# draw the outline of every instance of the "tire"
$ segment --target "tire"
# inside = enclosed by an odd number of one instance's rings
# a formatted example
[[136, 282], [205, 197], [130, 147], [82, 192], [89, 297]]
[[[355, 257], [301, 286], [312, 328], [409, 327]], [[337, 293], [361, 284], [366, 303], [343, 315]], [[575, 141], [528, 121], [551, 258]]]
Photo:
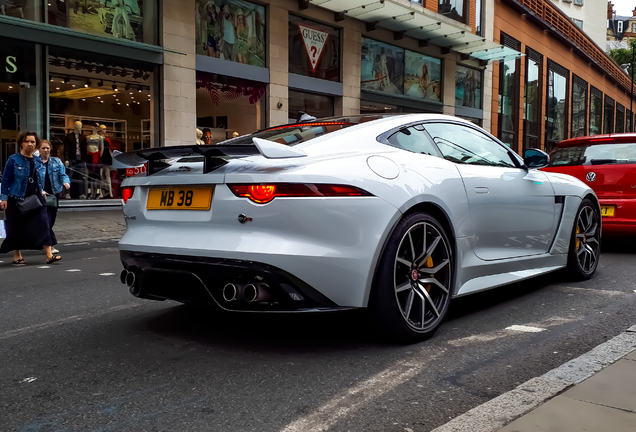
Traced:
[[600, 257], [601, 243], [601, 231], [602, 229], [600, 213], [597, 205], [590, 200], [586, 198], [582, 202], [577, 212], [572, 232], [568, 256], [568, 262], [566, 270], [569, 276], [575, 280], [586, 280], [591, 278], [596, 271]]
[[448, 237], [442, 225], [431, 215], [424, 213], [415, 213], [405, 217], [396, 227], [388, 240], [379, 264], [372, 292], [370, 307], [371, 315], [378, 329], [392, 341], [404, 343], [417, 342], [431, 337], [438, 328], [448, 311], [454, 278], [454, 262]]

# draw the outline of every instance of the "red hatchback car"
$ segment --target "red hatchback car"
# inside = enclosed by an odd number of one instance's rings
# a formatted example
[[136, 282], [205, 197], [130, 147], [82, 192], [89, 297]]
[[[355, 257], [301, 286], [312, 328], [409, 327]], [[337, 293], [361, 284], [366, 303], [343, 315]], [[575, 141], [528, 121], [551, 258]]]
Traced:
[[602, 225], [604, 234], [636, 234], [636, 133], [601, 135], [570, 139], [560, 142], [550, 155], [550, 164], [542, 170], [567, 174], [577, 178], [590, 186], [599, 198], [603, 220]]

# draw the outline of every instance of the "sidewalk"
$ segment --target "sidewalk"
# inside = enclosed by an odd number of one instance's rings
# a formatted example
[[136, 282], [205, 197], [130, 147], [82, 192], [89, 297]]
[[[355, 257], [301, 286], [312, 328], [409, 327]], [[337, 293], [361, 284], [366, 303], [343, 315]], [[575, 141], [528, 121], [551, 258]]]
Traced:
[[63, 209], [59, 209], [56, 222], [53, 228], [59, 244], [71, 242], [81, 242], [94, 239], [113, 238], [120, 238], [124, 233], [126, 229], [123, 213], [121, 207], [111, 210], [102, 210], [70, 211]]
[[631, 432], [636, 431], [636, 351], [633, 351], [603, 370], [548, 401], [542, 405], [503, 428], [499, 432], [578, 432], [582, 431], [615, 432]]

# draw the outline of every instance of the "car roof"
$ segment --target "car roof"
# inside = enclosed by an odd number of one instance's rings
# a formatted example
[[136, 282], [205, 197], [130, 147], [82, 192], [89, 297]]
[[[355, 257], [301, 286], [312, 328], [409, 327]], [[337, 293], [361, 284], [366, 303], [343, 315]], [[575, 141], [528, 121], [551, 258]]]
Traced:
[[636, 143], [636, 133], [617, 133], [613, 134], [606, 134], [574, 138], [562, 141], [557, 144], [557, 147], [565, 147], [585, 145], [610, 144], [615, 143]]

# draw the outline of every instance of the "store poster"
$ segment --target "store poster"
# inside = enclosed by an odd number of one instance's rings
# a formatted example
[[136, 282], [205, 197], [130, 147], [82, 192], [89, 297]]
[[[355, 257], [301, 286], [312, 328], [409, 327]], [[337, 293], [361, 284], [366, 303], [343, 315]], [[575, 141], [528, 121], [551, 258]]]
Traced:
[[361, 90], [379, 92], [394, 95], [399, 95], [403, 94], [404, 84], [404, 54], [405, 50], [400, 48], [362, 37], [361, 72]]
[[441, 101], [441, 60], [406, 50], [405, 59], [405, 95], [417, 99], [437, 102]]
[[473, 69], [457, 65], [456, 68], [455, 106], [474, 108], [481, 109], [482, 72]]
[[76, 0], [69, 2], [68, 17], [68, 27], [77, 30], [93, 34], [141, 42], [143, 41], [143, 22], [142, 15], [143, 1], [131, 0]]
[[315, 71], [321, 57], [324, 47], [330, 33], [322, 31], [303, 25], [299, 24], [299, 28], [305, 48], [311, 64], [313, 73]]
[[262, 67], [266, 66], [265, 51], [265, 7], [248, 2], [239, 0], [196, 0], [196, 53], [226, 60]]

